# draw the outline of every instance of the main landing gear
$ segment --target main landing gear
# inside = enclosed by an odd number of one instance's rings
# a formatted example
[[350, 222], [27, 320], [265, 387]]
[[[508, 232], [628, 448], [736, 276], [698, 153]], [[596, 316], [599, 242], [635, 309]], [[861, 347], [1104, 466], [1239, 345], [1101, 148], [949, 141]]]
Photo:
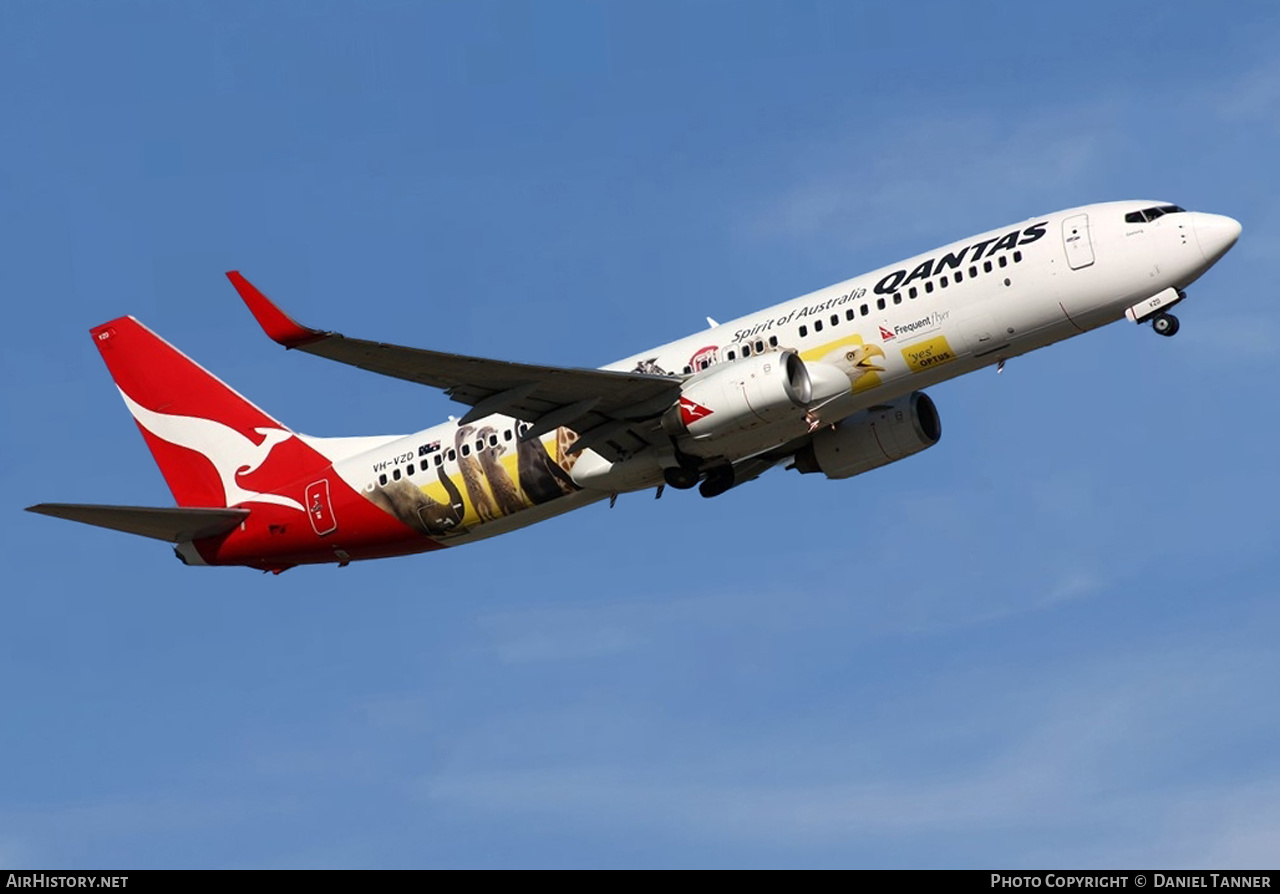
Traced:
[[1154, 331], [1161, 336], [1170, 337], [1174, 335], [1179, 331], [1180, 325], [1178, 318], [1170, 313], [1158, 313], [1152, 320], [1152, 326]]
[[678, 464], [663, 469], [663, 477], [666, 485], [679, 490], [686, 490], [698, 486], [702, 496], [708, 498], [720, 495], [732, 488], [736, 482], [733, 466], [727, 463], [705, 468], [699, 460], [683, 454], [677, 454]]
[[683, 466], [675, 466], [664, 469], [663, 476], [666, 484], [675, 489], [684, 490], [691, 489], [697, 485], [700, 477], [697, 471]]
[[723, 494], [733, 487], [735, 483], [735, 476], [733, 466], [726, 464], [714, 468], [708, 472], [699, 489], [701, 495], [706, 498], [710, 498]]

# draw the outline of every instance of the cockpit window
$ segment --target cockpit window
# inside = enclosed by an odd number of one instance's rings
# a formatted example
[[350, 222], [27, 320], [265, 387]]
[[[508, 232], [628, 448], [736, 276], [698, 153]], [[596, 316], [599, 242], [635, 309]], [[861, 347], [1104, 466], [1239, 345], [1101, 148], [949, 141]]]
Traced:
[[1139, 211], [1131, 212], [1125, 215], [1125, 221], [1128, 223], [1137, 223], [1150, 222], [1166, 214], [1175, 213], [1184, 213], [1185, 209], [1176, 205], [1166, 205], [1162, 206], [1156, 206]]

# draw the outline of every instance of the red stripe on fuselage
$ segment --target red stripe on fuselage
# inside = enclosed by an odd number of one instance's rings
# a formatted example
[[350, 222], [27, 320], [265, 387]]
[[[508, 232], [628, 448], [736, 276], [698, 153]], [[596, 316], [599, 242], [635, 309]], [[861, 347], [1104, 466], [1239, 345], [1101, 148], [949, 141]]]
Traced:
[[195, 547], [209, 565], [245, 565], [266, 570], [278, 570], [296, 565], [329, 563], [404, 555], [444, 548], [442, 544], [412, 529], [352, 489], [330, 469], [326, 473], [308, 475], [286, 488], [279, 488], [272, 492], [306, 504], [306, 488], [317, 480], [328, 479], [331, 505], [327, 508], [337, 526], [329, 533], [318, 535], [307, 514], [287, 507], [250, 501], [242, 505], [252, 511], [241, 527], [225, 535], [195, 542]]

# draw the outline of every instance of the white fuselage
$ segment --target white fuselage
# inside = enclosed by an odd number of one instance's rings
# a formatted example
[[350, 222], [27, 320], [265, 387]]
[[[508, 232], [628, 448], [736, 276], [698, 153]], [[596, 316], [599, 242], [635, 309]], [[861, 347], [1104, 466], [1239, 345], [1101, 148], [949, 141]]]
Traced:
[[[1240, 231], [1230, 218], [1194, 212], [1167, 213], [1149, 222], [1125, 219], [1161, 203], [1130, 201], [1091, 205], [1041, 216], [974, 236], [630, 356], [603, 368], [691, 377], [763, 353], [793, 350], [807, 363], [838, 366], [849, 378], [852, 387], [819, 410], [824, 425], [928, 386], [1113, 322], [1134, 306], [1161, 293], [1185, 288], [1227, 251]], [[466, 475], [480, 431], [488, 428], [484, 447], [513, 464], [521, 422], [497, 415], [472, 423], [466, 438], [471, 456], [462, 457], [458, 421], [450, 421], [406, 437], [381, 439], [378, 446], [336, 463], [336, 471], [353, 489], [367, 493], [402, 477], [428, 488], [441, 465], [448, 476]], [[463, 542], [509, 531], [623, 490], [654, 486], [658, 482], [642, 475], [627, 487], [586, 488], [513, 514], [487, 520], [467, 499], [468, 524], [450, 542]], [[731, 463], [789, 442], [805, 432], [789, 426], [716, 441], [718, 455]], [[598, 466], [609, 463], [588, 449], [581, 461]], [[543, 441], [553, 460], [559, 449], [553, 434]]]

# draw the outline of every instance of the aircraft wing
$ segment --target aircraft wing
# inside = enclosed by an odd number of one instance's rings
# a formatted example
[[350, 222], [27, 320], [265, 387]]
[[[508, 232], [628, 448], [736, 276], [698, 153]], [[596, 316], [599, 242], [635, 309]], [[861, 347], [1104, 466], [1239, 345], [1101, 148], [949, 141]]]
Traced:
[[442, 389], [452, 399], [473, 407], [463, 417], [464, 424], [496, 412], [526, 421], [531, 427], [523, 437], [533, 438], [564, 424], [580, 434], [575, 451], [590, 447], [612, 461], [667, 440], [657, 420], [679, 397], [681, 377], [536, 365], [474, 357], [350, 338], [338, 333], [312, 329], [299, 324], [235, 270], [226, 275], [268, 336], [279, 344], [370, 371]]

